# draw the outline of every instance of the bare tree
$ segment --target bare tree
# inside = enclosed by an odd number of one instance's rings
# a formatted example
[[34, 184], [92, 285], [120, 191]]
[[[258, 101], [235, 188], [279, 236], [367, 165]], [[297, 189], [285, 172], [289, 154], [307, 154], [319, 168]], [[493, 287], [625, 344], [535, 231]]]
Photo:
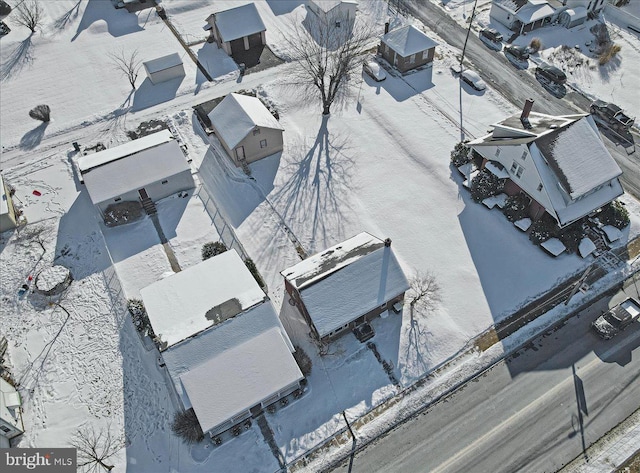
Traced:
[[200, 442], [205, 438], [201, 427], [194, 410], [191, 408], [185, 411], [177, 411], [175, 414], [174, 419], [171, 425], [171, 428], [174, 434], [182, 438], [186, 444], [192, 444]]
[[138, 58], [138, 51], [137, 49], [127, 54], [123, 49], [118, 53], [113, 53], [109, 54], [113, 64], [117, 70], [121, 71], [127, 78], [132, 88], [135, 89], [135, 85], [141, 66], [141, 62]]
[[410, 301], [411, 315], [413, 315], [414, 308], [417, 307], [429, 310], [434, 308], [437, 303], [441, 301], [440, 288], [435, 276], [429, 272], [418, 272], [410, 281]]
[[107, 471], [111, 471], [115, 466], [104, 463], [122, 448], [124, 444], [121, 438], [112, 435], [110, 427], [96, 431], [93, 426], [85, 426], [78, 431], [73, 437], [70, 443], [72, 447], [77, 448], [78, 467], [85, 471], [92, 472], [100, 471], [100, 467]]
[[44, 19], [44, 11], [38, 0], [23, 1], [17, 8], [12, 19], [17, 23], [30, 29], [33, 34], [40, 25], [41, 25]]
[[342, 93], [349, 73], [361, 64], [361, 58], [373, 37], [371, 28], [359, 21], [355, 21], [349, 18], [339, 21], [334, 17], [324, 20], [309, 12], [303, 24], [292, 21], [292, 33], [284, 37], [292, 55], [297, 67], [292, 78], [294, 84], [302, 86], [307, 90], [321, 99], [323, 109], [322, 114], [329, 115], [331, 106]]
[[48, 236], [50, 234], [49, 229], [42, 224], [27, 225], [21, 230], [19, 230], [15, 240], [16, 243], [24, 247], [29, 246], [34, 243], [38, 244], [41, 248], [44, 254], [46, 250], [45, 244]]

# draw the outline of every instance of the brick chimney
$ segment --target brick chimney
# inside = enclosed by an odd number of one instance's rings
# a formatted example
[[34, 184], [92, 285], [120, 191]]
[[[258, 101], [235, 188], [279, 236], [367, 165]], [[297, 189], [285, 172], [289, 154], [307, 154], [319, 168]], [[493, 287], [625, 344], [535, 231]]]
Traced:
[[529, 121], [529, 116], [533, 106], [534, 102], [534, 100], [530, 98], [526, 100], [523, 109], [520, 119], [522, 123], [525, 128], [531, 128], [531, 125]]
[[384, 241], [385, 248], [386, 247], [390, 247], [391, 245], [391, 240], [390, 238], [386, 238]]

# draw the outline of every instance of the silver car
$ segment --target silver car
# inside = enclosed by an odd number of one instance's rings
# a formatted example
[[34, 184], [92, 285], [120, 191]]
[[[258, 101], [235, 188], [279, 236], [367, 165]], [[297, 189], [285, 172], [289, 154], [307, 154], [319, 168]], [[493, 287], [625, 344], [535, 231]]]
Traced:
[[467, 69], [462, 72], [460, 76], [461, 80], [465, 82], [477, 91], [481, 91], [486, 89], [486, 84], [480, 77], [476, 72]]

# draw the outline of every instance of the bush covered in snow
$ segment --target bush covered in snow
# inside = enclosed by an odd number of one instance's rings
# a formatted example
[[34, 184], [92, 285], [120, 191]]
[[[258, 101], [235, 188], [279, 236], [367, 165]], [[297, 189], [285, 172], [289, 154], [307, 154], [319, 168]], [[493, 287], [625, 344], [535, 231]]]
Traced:
[[294, 346], [295, 351], [293, 355], [303, 375], [307, 377], [311, 374], [312, 368], [312, 362], [310, 358], [304, 350], [299, 346]]
[[558, 229], [556, 222], [549, 216], [546, 213], [542, 218], [534, 222], [531, 226], [529, 236], [530, 240], [535, 244], [538, 245], [551, 238], [556, 236]]
[[142, 333], [146, 330], [149, 335], [154, 339], [155, 335], [142, 300], [136, 299], [129, 299], [127, 302], [127, 308], [131, 315], [134, 325], [138, 331]]
[[471, 157], [470, 150], [464, 142], [460, 142], [455, 145], [453, 152], [451, 150], [451, 162], [456, 168], [471, 161]]
[[192, 444], [200, 442], [204, 439], [204, 435], [193, 408], [191, 408], [185, 411], [178, 411], [175, 415], [171, 427], [172, 430], [175, 435], [183, 439], [186, 444]]
[[505, 215], [510, 222], [514, 222], [528, 216], [528, 208], [530, 203], [530, 199], [526, 196], [521, 193], [516, 195], [508, 197], [506, 201], [505, 205], [502, 210]]
[[470, 189], [472, 198], [477, 202], [480, 202], [485, 199], [501, 192], [504, 186], [504, 182], [486, 169], [483, 169], [472, 179]]
[[598, 218], [603, 225], [611, 225], [619, 229], [622, 229], [630, 224], [629, 213], [622, 203], [616, 200], [604, 206], [598, 214]]
[[201, 252], [203, 261], [220, 254], [225, 252], [228, 250], [225, 244], [221, 240], [216, 242], [209, 242], [204, 244]]
[[255, 279], [258, 284], [262, 287], [266, 286], [265, 285], [257, 268], [255, 264], [251, 258], [248, 258], [244, 261], [246, 266], [249, 270]]

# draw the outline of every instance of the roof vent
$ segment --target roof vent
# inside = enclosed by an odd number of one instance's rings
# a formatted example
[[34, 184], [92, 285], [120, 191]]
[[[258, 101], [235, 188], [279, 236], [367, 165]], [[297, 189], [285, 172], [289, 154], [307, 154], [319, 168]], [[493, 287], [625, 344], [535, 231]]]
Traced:
[[391, 240], [390, 238], [386, 238], [384, 241], [385, 248], [386, 247], [390, 247], [391, 245]]

